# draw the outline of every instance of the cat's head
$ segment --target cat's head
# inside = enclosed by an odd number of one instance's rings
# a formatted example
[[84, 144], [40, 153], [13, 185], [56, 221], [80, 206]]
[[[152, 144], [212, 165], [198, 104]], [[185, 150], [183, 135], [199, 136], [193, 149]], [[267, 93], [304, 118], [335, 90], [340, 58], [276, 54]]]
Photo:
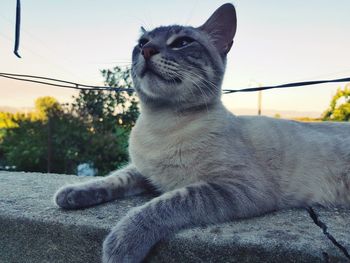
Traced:
[[142, 28], [142, 34], [138, 42], [133, 51], [132, 60], [132, 75], [135, 88], [140, 98], [142, 103], [155, 107], [174, 107], [178, 109], [186, 109], [199, 107], [203, 105], [207, 106], [220, 100], [221, 90], [221, 85], [225, 69], [226, 61], [226, 56], [232, 46], [233, 40], [236, 30], [236, 15], [234, 6], [231, 4], [225, 4], [219, 7], [203, 25], [197, 28], [185, 26], [164, 26], [156, 28], [151, 31], [147, 31]]

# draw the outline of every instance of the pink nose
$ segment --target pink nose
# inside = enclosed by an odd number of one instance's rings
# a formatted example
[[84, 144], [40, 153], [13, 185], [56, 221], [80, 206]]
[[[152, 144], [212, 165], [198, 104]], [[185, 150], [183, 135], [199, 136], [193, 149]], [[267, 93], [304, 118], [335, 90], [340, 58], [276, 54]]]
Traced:
[[141, 52], [145, 59], [148, 59], [152, 56], [158, 53], [159, 53], [159, 51], [153, 47], [144, 47]]

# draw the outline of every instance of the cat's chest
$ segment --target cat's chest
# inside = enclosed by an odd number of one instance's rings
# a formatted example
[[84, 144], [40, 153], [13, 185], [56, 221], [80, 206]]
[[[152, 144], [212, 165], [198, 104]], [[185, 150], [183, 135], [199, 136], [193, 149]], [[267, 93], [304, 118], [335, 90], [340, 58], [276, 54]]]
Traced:
[[202, 140], [205, 138], [206, 130], [202, 128], [200, 124], [195, 123], [171, 129], [157, 129], [151, 126], [138, 123], [134, 128], [130, 136], [129, 149], [131, 160], [140, 172], [142, 174], [149, 179], [163, 191], [167, 191], [187, 185], [197, 180], [200, 173], [200, 164], [199, 159], [205, 144]]

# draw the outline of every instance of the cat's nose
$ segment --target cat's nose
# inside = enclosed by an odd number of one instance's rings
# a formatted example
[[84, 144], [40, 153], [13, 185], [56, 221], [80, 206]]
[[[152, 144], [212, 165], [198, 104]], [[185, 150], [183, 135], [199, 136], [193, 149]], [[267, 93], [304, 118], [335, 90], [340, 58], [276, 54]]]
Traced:
[[141, 54], [143, 55], [146, 60], [151, 58], [154, 55], [159, 53], [159, 51], [154, 47], [149, 47], [151, 46], [142, 48]]

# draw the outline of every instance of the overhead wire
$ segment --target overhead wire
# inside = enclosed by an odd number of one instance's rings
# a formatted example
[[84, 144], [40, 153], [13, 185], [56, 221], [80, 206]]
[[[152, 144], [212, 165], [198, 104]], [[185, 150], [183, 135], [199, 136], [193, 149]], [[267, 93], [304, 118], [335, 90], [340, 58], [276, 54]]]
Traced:
[[[113, 90], [118, 92], [123, 91], [131, 92], [135, 90], [131, 88], [121, 88], [117, 87], [101, 86], [81, 84], [77, 82], [68, 81], [54, 78], [45, 77], [32, 75], [11, 73], [0, 72], [0, 77], [21, 81], [23, 81], [41, 84], [59, 87], [66, 88], [82, 90]], [[315, 85], [325, 83], [331, 83], [350, 82], [350, 77], [346, 78], [308, 81], [289, 83], [280, 85], [270, 86], [261, 86], [252, 88], [232, 89], [223, 89], [223, 94], [227, 94], [241, 92], [252, 92], [265, 90], [276, 89], [281, 89], [311, 85]]]

